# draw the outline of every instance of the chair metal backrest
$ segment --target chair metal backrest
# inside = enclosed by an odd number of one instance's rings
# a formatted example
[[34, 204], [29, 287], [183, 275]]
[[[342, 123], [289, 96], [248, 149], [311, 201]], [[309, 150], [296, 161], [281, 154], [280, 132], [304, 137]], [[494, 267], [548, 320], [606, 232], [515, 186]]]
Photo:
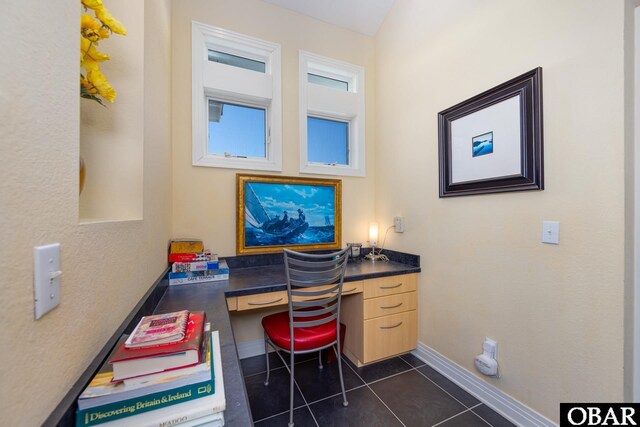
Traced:
[[[293, 351], [293, 340], [294, 328], [312, 327], [335, 321], [337, 326], [339, 322], [340, 306], [344, 276], [348, 258], [347, 249], [337, 252], [326, 254], [307, 254], [284, 249], [284, 261], [286, 274], [289, 305], [290, 333]], [[309, 290], [323, 285], [321, 290]]]

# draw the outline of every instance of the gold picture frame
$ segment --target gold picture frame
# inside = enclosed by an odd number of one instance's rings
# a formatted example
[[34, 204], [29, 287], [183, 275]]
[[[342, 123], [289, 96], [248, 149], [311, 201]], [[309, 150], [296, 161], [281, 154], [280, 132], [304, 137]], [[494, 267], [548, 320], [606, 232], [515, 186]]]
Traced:
[[236, 210], [236, 251], [238, 255], [281, 252], [283, 248], [301, 251], [330, 249], [341, 249], [342, 207], [341, 180], [261, 175], [236, 174], [237, 201]]

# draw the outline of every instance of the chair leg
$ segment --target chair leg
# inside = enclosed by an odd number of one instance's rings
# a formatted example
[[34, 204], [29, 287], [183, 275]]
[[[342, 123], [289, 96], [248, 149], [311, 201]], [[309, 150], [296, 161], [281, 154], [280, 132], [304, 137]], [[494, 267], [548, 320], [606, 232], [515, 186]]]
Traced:
[[319, 360], [319, 369], [321, 370], [323, 369], [322, 356], [322, 350], [319, 350], [318, 354]]
[[287, 427], [294, 427], [293, 415], [294, 409], [294, 356], [294, 352], [291, 348], [290, 357], [290, 364], [291, 362], [290, 371], [290, 419]]
[[269, 385], [270, 367], [269, 361], [268, 340], [266, 333], [264, 334], [265, 346], [266, 367], [266, 378], [263, 385], [267, 386]]
[[348, 406], [348, 403], [345, 390], [344, 383], [342, 368], [342, 362], [339, 339], [336, 344], [337, 348], [337, 351], [335, 346], [333, 347], [332, 347], [336, 353], [337, 361], [338, 359], [338, 364], [339, 374], [342, 392], [343, 398], [343, 406]]

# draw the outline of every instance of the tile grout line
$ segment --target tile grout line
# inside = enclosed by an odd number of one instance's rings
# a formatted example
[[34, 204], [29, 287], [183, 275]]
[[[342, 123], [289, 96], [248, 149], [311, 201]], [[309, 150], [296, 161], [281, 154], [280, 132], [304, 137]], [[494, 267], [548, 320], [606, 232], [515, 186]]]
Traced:
[[[319, 424], [315, 418], [315, 416], [312, 411], [310, 405], [341, 395], [342, 393], [341, 391], [333, 395], [328, 396], [311, 402], [307, 402], [302, 391], [297, 382], [295, 379], [294, 382], [305, 403], [306, 404], [294, 407], [294, 411], [303, 407], [306, 406], [311, 414], [318, 427], [319, 427]], [[288, 410], [257, 420], [259, 421], [254, 421], [254, 425], [257, 423], [276, 417], [289, 412]], [[355, 387], [349, 389], [345, 389], [345, 393], [349, 392], [366, 386], [366, 382], [358, 376], [362, 382], [362, 384]], [[249, 375], [243, 378], [247, 378], [258, 375], [266, 373], [266, 371], [263, 372]], [[296, 365], [308, 362], [313, 361], [313, 359], [307, 360], [293, 364]], [[286, 366], [281, 366], [277, 368], [271, 369], [271, 372], [282, 368], [286, 368]], [[342, 363], [346, 366], [346, 361]]]
[[[476, 412], [472, 410], [473, 413], [483, 421], [488, 424], [488, 425], [493, 427], [493, 426], [490, 422], [485, 419], [479, 414]], [[478, 408], [476, 407], [481, 405], [476, 405], [473, 409]], [[490, 410], [491, 408], [489, 407], [485, 404]]]
[[[426, 366], [430, 366], [426, 363], [423, 363], [422, 365], [414, 367], [413, 369], [417, 370], [419, 373], [430, 381], [446, 393], [461, 404], [469, 409], [475, 415], [488, 425], [493, 427], [493, 425], [476, 412], [472, 410], [478, 407], [485, 403], [476, 398], [481, 402], [471, 407], [469, 407], [465, 404], [459, 400], [438, 384], [433, 380], [420, 371], [419, 368]], [[400, 358], [404, 360], [401, 355]], [[406, 361], [406, 359], [405, 362], [410, 363]], [[467, 411], [462, 411], [465, 412]]]
[[345, 362], [360, 380], [364, 382], [366, 386], [380, 401], [391, 413], [401, 424], [403, 427], [407, 427], [406, 426], [403, 422], [375, 392], [363, 378], [358, 374], [353, 367], [346, 362]]
[[[362, 388], [366, 386], [403, 426], [407, 427], [403, 422], [378, 394], [369, 386], [382, 381], [414, 370], [444, 392], [454, 400], [462, 405], [465, 409], [457, 414], [452, 416], [433, 425], [432, 427], [438, 426], [467, 412], [471, 412], [489, 426], [494, 426], [473, 410], [484, 404], [481, 401], [473, 406], [468, 406], [462, 402], [418, 369], [429, 365], [425, 363], [419, 366], [414, 366], [400, 355], [398, 358], [408, 365], [409, 369], [381, 378], [368, 382], [364, 380], [353, 366], [342, 356], [341, 358], [343, 366], [347, 365], [356, 376], [364, 383], [350, 389], [345, 389], [345, 393]], [[307, 407], [317, 427], [320, 427], [311, 406], [319, 402], [342, 395], [341, 391], [335, 394], [310, 402], [308, 402], [296, 380], [293, 381], [297, 389], [303, 399], [304, 404], [294, 408], [294, 411], [303, 407]], [[255, 421], [254, 424], [288, 413], [289, 410]], [[294, 366], [313, 361], [315, 359], [310, 359], [294, 363]], [[266, 373], [267, 370], [249, 375], [243, 378], [247, 378]], [[288, 365], [284, 365], [270, 370], [273, 371], [288, 367]]]
[[[247, 378], [253, 376], [261, 374], [264, 374], [268, 371], [264, 370], [259, 372], [247, 375], [243, 375], [243, 378]], [[307, 359], [309, 360], [304, 360], [299, 362], [295, 362], [294, 365], [302, 364], [314, 360], [312, 359]], [[285, 368], [285, 366], [283, 364], [282, 366], [274, 367], [271, 369], [269, 370], [272, 372], [279, 369]]]
[[[472, 410], [474, 408], [478, 406], [482, 405], [482, 403], [478, 403], [478, 404], [459, 413], [439, 422], [431, 426], [432, 427], [436, 427], [441, 425], [452, 419], [453, 419], [467, 412], [470, 412], [477, 416]], [[484, 421], [486, 424], [486, 420], [481, 420]]]
[[[457, 414], [450, 418], [452, 418], [461, 414], [467, 411], [471, 410], [471, 408], [459, 400], [438, 384], [420, 371], [417, 366], [416, 368], [400, 356], [398, 357], [411, 368], [405, 371], [390, 375], [386, 377], [375, 380], [368, 383], [365, 380], [365, 383], [370, 389], [382, 402], [392, 413], [402, 423], [399, 418], [373, 390], [368, 384], [374, 384], [393, 377], [409, 372], [413, 370], [417, 371], [422, 376], [444, 392], [454, 400], [463, 406], [464, 410]], [[349, 366], [356, 374], [360, 379], [364, 381], [358, 374], [353, 367]], [[472, 412], [486, 423], [488, 422], [474, 412]], [[475, 408], [483, 403], [481, 402], [472, 407]], [[422, 367], [426, 365], [426, 364], [419, 366]], [[443, 420], [443, 422], [447, 420]]]
[[[307, 403], [307, 406], [313, 418], [316, 423], [317, 427], [320, 427], [318, 422], [316, 419], [312, 409], [311, 410], [311, 405], [334, 397], [342, 395], [342, 391], [340, 391], [340, 392], [330, 396], [320, 399], [317, 400], [310, 403]], [[350, 389], [345, 388], [345, 394], [350, 391], [366, 386], [366, 384], [362, 378], [359, 379], [364, 382], [363, 383], [363, 384], [356, 387], [354, 387]], [[340, 360], [344, 366], [344, 364], [346, 364], [347, 363], [343, 361], [341, 355]]]
[[[292, 412], [305, 406], [311, 414], [314, 421], [317, 427], [320, 427], [304, 396], [304, 395], [296, 380], [294, 375], [294, 384], [296, 388], [300, 394], [305, 404], [297, 407], [294, 406], [293, 411], [289, 410], [279, 413], [273, 415], [254, 422], [254, 425], [259, 422], [287, 413]], [[284, 365], [275, 369], [271, 369], [270, 372], [283, 368], [289, 368], [288, 365]], [[300, 363], [308, 362], [306, 361], [302, 361], [304, 362], [294, 363], [294, 366]], [[259, 375], [261, 373], [250, 375], [251, 376]], [[291, 377], [291, 372], [287, 369], [290, 375]], [[264, 371], [262, 374], [266, 373], [268, 371]], [[294, 397], [294, 403], [295, 401], [295, 395]], [[247, 378], [248, 376], [242, 379]], [[311, 361], [312, 359], [308, 360]]]
[[[470, 409], [470, 407], [465, 404], [458, 399], [433, 380], [427, 376], [418, 369], [414, 368], [417, 372], [428, 380], [443, 391], [452, 398], [459, 403], [464, 407], [468, 409]], [[479, 401], [481, 405], [484, 402], [480, 401]], [[478, 404], [475, 405], [474, 408], [478, 406]]]
[[386, 377], [377, 379], [372, 381], [366, 384], [374, 384], [385, 380], [391, 378], [404, 374], [410, 371], [416, 369], [414, 368], [410, 368], [410, 369], [390, 375]]
[[[329, 396], [318, 399], [307, 404], [310, 406], [323, 401], [329, 399], [339, 396], [343, 393], [341, 391], [337, 393]], [[361, 384], [363, 385], [359, 385], [350, 389], [346, 389], [345, 392], [346, 393], [366, 386], [366, 383]]]
[[[426, 362], [424, 362], [421, 360], [420, 359], [421, 365], [417, 366], [415, 366], [403, 357], [407, 355], [406, 354], [404, 355], [397, 356], [401, 359], [407, 363], [414, 368], [418, 368], [423, 366], [426, 365]], [[408, 354], [410, 354], [409, 352]]]
[[[316, 427], [319, 427], [319, 424], [314, 415], [303, 393], [296, 380], [295, 379], [295, 374], [290, 371], [289, 370], [290, 375], [294, 378], [294, 383], [304, 402], [306, 407], [311, 414], [312, 417], [316, 425]], [[294, 361], [293, 367], [291, 368], [295, 368], [296, 363]], [[294, 371], [295, 373], [295, 369], [293, 369]]]
[[[266, 374], [267, 371], [261, 371], [261, 372], [250, 374], [242, 377], [244, 378], [248, 378], [259, 375], [263, 375]], [[277, 367], [270, 369], [270, 372], [272, 372], [285, 368], [284, 366], [280, 366], [278, 367]]]
[[[289, 410], [285, 410], [287, 411], [280, 412], [258, 420], [253, 423], [254, 425], [258, 423], [281, 415], [289, 412]], [[294, 407], [294, 411], [301, 408], [305, 407], [307, 405], [301, 405], [297, 407]]]

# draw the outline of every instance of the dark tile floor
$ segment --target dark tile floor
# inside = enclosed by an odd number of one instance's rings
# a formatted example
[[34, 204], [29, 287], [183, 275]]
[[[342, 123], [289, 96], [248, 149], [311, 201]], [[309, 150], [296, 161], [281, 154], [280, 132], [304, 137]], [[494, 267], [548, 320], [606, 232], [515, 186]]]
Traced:
[[[343, 372], [349, 406], [343, 407], [337, 363], [325, 364], [322, 370], [318, 369], [317, 354], [297, 356], [294, 370], [296, 379], [294, 421], [296, 427], [352, 426], [356, 427], [427, 426], [458, 427], [491, 426], [500, 427], [514, 425], [413, 355], [407, 354], [360, 368], [358, 368], [344, 357]], [[270, 353], [271, 374], [269, 386], [264, 386], [266, 365], [264, 356], [252, 357], [241, 361], [255, 427], [286, 426], [289, 419], [289, 374], [278, 357]]]

